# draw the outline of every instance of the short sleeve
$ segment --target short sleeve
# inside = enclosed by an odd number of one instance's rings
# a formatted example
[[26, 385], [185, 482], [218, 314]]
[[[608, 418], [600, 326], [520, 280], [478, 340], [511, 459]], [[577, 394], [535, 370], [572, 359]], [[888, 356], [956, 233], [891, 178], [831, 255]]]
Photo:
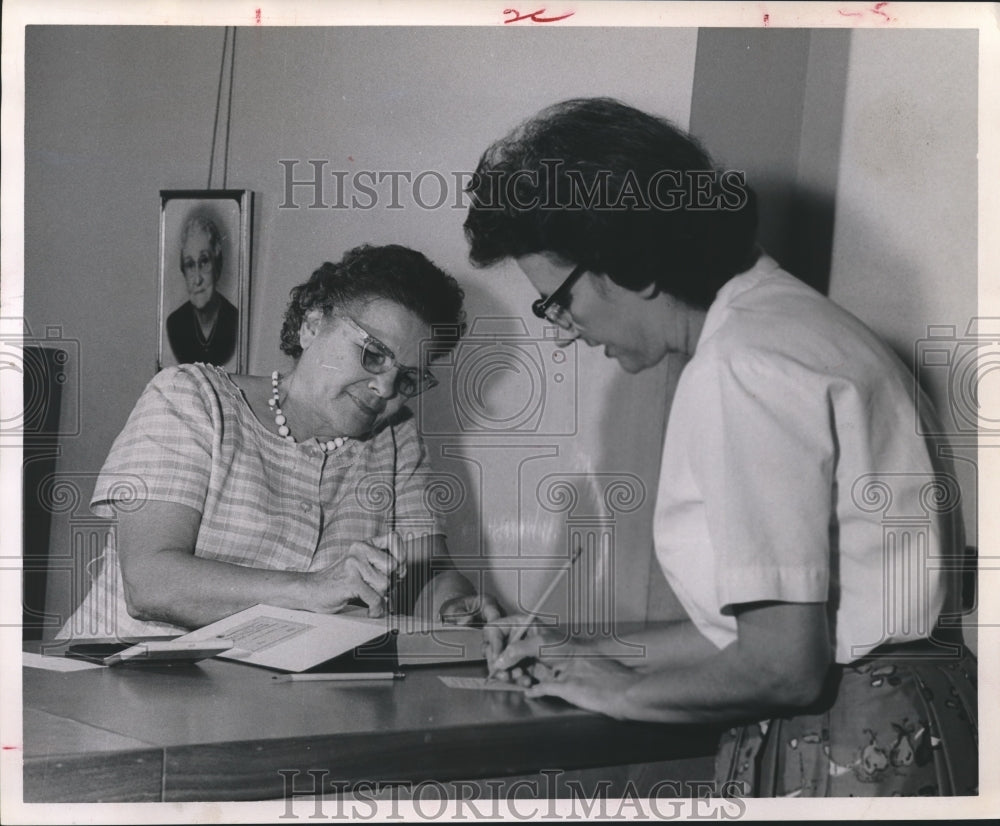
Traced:
[[164, 369], [148, 384], [112, 447], [99, 476], [91, 502], [92, 512], [101, 517], [112, 517], [116, 507], [127, 508], [130, 501], [152, 500], [179, 503], [203, 512], [210, 479], [218, 409], [212, 402], [215, 397], [210, 384], [195, 368], [185, 367]]
[[695, 455], [694, 472], [702, 491], [710, 540], [716, 552], [716, 582], [718, 602], [724, 613], [731, 613], [734, 605], [759, 601], [814, 602], [827, 601], [829, 584], [830, 527], [833, 516], [834, 441], [827, 379], [787, 357], [749, 350], [715, 363], [717, 371], [708, 381], [709, 390], [699, 432], [690, 448]]
[[395, 426], [396, 450], [395, 489], [395, 508], [394, 529], [406, 535], [445, 534], [443, 512], [458, 495], [451, 483], [457, 481], [446, 475], [434, 472], [430, 465], [425, 444], [419, 435], [413, 417], [408, 417]]

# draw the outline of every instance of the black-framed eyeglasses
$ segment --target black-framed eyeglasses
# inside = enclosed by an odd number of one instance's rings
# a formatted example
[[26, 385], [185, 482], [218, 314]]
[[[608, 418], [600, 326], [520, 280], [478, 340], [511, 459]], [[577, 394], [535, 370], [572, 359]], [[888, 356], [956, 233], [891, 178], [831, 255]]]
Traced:
[[587, 270], [583, 264], [576, 266], [558, 288], [547, 297], [537, 299], [532, 305], [532, 311], [538, 318], [549, 321], [569, 331], [575, 324], [567, 307], [569, 294], [573, 286]]
[[373, 336], [356, 322], [347, 316], [341, 316], [363, 339], [359, 344], [361, 366], [368, 372], [375, 375], [383, 374], [396, 367], [398, 371], [395, 383], [395, 390], [407, 398], [411, 398], [437, 385], [438, 381], [430, 370], [404, 366], [399, 364], [393, 351], [381, 341]]

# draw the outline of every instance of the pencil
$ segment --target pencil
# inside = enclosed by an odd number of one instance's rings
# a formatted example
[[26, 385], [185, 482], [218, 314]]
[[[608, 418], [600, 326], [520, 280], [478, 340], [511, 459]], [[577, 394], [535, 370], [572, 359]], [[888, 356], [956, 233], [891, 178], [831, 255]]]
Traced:
[[321, 673], [303, 674], [297, 673], [272, 676], [273, 681], [284, 682], [328, 681], [332, 682], [349, 681], [387, 680], [403, 679], [406, 675], [402, 672], [349, 672], [345, 673]]
[[[536, 601], [533, 608], [527, 613], [528, 622], [522, 625], [518, 625], [511, 633], [507, 641], [508, 647], [522, 638], [530, 626], [533, 619], [537, 617], [545, 603], [551, 595], [561, 579], [570, 569], [582, 552], [582, 545], [578, 545], [572, 555], [553, 577], [546, 589]], [[495, 676], [495, 672], [491, 671], [488, 676], [491, 678]]]

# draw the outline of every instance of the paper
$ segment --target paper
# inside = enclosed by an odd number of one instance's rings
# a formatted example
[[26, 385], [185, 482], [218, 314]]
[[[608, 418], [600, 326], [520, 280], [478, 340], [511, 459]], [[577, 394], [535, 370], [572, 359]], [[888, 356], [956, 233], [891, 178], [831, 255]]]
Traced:
[[104, 668], [99, 664], [58, 656], [45, 656], [34, 653], [24, 652], [22, 661], [24, 666], [54, 671], [67, 672]]
[[495, 691], [510, 691], [523, 692], [526, 687], [512, 683], [508, 683], [481, 677], [467, 677], [442, 676], [438, 678], [450, 688]]
[[398, 662], [402, 665], [466, 662], [484, 659], [482, 630], [439, 623], [424, 623], [411, 616], [368, 618], [364, 609], [329, 615], [265, 605], [257, 605], [178, 638], [179, 641], [202, 641], [220, 638], [233, 640], [234, 648], [217, 656], [224, 658], [294, 672], [303, 671], [379, 638], [391, 631], [397, 631]]
[[299, 673], [386, 634], [386, 622], [336, 615], [321, 614], [266, 605], [256, 605], [178, 638], [185, 642], [220, 638], [233, 640], [234, 648], [218, 655], [219, 657]]

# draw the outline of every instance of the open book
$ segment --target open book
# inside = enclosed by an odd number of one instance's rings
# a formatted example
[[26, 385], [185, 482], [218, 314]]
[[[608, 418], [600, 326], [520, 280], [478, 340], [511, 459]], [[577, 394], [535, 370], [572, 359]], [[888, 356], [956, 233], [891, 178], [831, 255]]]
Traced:
[[386, 659], [391, 657], [398, 665], [462, 662], [482, 660], [482, 632], [478, 629], [435, 623], [425, 623], [411, 616], [368, 618], [363, 609], [336, 614], [323, 614], [259, 604], [189, 633], [179, 639], [193, 641], [221, 638], [232, 640], [234, 646], [219, 657], [291, 672], [302, 672], [340, 656], [352, 653], [359, 659], [369, 659], [374, 666], [380, 658], [384, 667], [388, 667]]

